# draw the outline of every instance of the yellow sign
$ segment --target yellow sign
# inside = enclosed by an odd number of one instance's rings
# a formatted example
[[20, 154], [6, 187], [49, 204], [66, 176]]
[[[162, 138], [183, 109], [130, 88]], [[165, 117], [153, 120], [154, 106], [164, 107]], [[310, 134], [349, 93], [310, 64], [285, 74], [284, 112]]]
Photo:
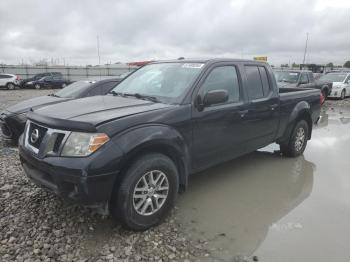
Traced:
[[264, 61], [267, 62], [267, 56], [260, 56], [258, 57], [254, 57], [254, 60], [260, 61]]

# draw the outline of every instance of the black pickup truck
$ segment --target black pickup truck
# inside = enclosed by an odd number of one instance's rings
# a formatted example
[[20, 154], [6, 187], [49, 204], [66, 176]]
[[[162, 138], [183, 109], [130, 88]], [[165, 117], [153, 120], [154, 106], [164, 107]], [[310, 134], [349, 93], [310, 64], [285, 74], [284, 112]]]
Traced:
[[331, 81], [320, 80], [316, 80], [313, 75], [312, 71], [300, 70], [275, 70], [274, 73], [277, 81], [278, 87], [291, 87], [308, 88], [312, 88], [319, 89], [323, 95], [322, 104], [331, 92], [333, 84]]
[[143, 230], [159, 223], [173, 205], [178, 193], [186, 189], [189, 175], [219, 163], [256, 150], [274, 142], [278, 143], [284, 155], [294, 157], [302, 154], [311, 135], [313, 124], [318, 120], [320, 112], [320, 91], [313, 89], [302, 89], [294, 88], [278, 89], [273, 73], [269, 65], [263, 62], [227, 59], [214, 59], [210, 60], [180, 60], [151, 63], [134, 72], [113, 89], [110, 95], [79, 99], [45, 107], [29, 113], [25, 131], [19, 142], [20, 160], [27, 176], [37, 184], [59, 195], [89, 206], [108, 206], [111, 213], [125, 226], [134, 230]]

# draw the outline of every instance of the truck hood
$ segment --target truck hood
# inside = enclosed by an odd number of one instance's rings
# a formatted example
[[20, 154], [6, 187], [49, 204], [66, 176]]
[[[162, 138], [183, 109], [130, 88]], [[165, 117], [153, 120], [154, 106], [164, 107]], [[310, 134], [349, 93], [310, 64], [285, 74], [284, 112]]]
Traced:
[[70, 120], [73, 122], [84, 122], [96, 126], [102, 123], [127, 116], [168, 107], [172, 105], [151, 102], [144, 100], [129, 97], [127, 98], [109, 95], [104, 96], [96, 96], [78, 99], [38, 109], [33, 113], [49, 118], [63, 120]]
[[279, 82], [277, 82], [277, 86], [280, 88], [286, 87], [290, 87], [292, 88], [297, 87], [297, 84], [295, 83]]
[[39, 97], [38, 97], [26, 100], [9, 107], [6, 110], [12, 113], [19, 114], [24, 113], [32, 109], [34, 110], [44, 106], [50, 105], [63, 102], [69, 100], [69, 98], [62, 98], [51, 96], [41, 96]]

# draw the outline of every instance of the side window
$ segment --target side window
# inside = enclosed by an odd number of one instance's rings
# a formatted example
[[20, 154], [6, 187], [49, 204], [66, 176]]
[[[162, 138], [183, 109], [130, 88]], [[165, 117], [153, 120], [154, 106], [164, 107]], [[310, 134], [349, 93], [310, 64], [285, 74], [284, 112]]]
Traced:
[[313, 73], [308, 73], [308, 76], [309, 82], [314, 82], [314, 78]]
[[300, 79], [300, 83], [305, 84], [309, 83], [308, 82], [308, 78], [306, 73], [302, 73]]
[[269, 82], [267, 73], [265, 67], [261, 66], [259, 66], [259, 71], [263, 87], [263, 91], [264, 97], [267, 97], [270, 93], [271, 90]]
[[246, 74], [247, 74], [248, 90], [248, 94], [250, 99], [256, 99], [263, 98], [264, 96], [263, 86], [258, 66], [245, 66]]
[[13, 77], [9, 75], [8, 75], [1, 75], [0, 78], [4, 79], [8, 79]]
[[210, 72], [202, 86], [202, 90], [201, 90], [203, 97], [208, 91], [216, 90], [220, 89], [227, 90], [229, 95], [228, 102], [238, 102], [240, 98], [239, 85], [238, 77], [237, 72], [235, 66], [221, 66], [215, 68]]
[[0, 75], [0, 79], [3, 79], [4, 77], [4, 75]]

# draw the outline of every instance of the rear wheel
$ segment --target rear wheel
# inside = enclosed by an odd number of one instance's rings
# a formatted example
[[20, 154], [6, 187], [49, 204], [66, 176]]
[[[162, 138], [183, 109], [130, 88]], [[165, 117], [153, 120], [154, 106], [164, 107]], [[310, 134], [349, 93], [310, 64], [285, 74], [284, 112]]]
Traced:
[[6, 86], [8, 90], [14, 90], [15, 89], [15, 85], [12, 83], [8, 83]]
[[156, 153], [152, 153], [137, 159], [126, 171], [120, 185], [116, 185], [110, 203], [110, 209], [112, 216], [119, 220], [124, 226], [130, 229], [139, 231], [147, 229], [159, 223], [171, 209], [174, 204], [178, 191], [179, 181], [177, 168], [172, 160], [163, 154]]
[[281, 144], [280, 147], [282, 154], [291, 157], [295, 157], [301, 155], [304, 151], [306, 147], [308, 138], [309, 130], [308, 123], [304, 120], [300, 120], [295, 126], [289, 141], [285, 144]]
[[34, 85], [35, 89], [41, 89], [41, 88], [40, 84], [36, 84]]

